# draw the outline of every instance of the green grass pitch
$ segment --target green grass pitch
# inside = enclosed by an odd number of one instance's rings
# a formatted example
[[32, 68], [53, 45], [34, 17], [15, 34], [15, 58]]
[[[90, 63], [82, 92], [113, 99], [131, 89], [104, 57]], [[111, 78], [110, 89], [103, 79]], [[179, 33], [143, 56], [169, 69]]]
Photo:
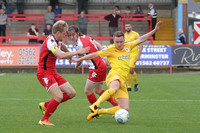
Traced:
[[[37, 79], [35, 74], [6, 74], [0, 76], [0, 133], [112, 133], [110, 132], [117, 133], [195, 133], [200, 132], [200, 87], [199, 74], [148, 74], [138, 75], [139, 87], [139, 92], [129, 92], [130, 102], [130, 118], [128, 122], [124, 124], [119, 124], [109, 115], [105, 115], [100, 119], [94, 119], [90, 121], [85, 120], [87, 116], [90, 112], [88, 108], [89, 104], [84, 93], [84, 86], [87, 78], [87, 74], [82, 75], [80, 74], [60, 74], [65, 78], [66, 78], [75, 89], [77, 93], [76, 97], [60, 105], [50, 119], [50, 121], [56, 125], [55, 127], [41, 126], [36, 123], [41, 119], [42, 115], [38, 107], [39, 102], [46, 101], [52, 98], [40, 84]], [[111, 103], [106, 102], [101, 105], [103, 107], [110, 107]], [[107, 89], [106, 84], [103, 88]]]

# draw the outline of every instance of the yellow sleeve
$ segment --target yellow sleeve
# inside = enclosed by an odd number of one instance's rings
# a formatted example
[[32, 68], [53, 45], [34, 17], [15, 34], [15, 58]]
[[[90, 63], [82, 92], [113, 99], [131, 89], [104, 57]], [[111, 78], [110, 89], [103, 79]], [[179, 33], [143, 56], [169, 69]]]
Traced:
[[52, 47], [51, 52], [54, 53], [55, 53], [55, 51], [59, 50], [59, 49], [56, 45]]
[[137, 40], [129, 42], [130, 46], [131, 51], [134, 47], [138, 46], [137, 45]]
[[97, 52], [97, 53], [101, 58], [110, 56], [112, 53], [110, 48], [107, 47], [103, 49], [102, 50]]

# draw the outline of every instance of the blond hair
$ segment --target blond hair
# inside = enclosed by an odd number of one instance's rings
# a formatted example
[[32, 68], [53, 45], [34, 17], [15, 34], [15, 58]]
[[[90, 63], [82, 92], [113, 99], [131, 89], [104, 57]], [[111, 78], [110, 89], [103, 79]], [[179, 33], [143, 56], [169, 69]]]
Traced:
[[65, 21], [61, 20], [58, 21], [53, 25], [52, 32], [54, 34], [59, 31], [62, 32], [63, 32], [64, 28], [66, 27], [68, 30], [68, 25]]

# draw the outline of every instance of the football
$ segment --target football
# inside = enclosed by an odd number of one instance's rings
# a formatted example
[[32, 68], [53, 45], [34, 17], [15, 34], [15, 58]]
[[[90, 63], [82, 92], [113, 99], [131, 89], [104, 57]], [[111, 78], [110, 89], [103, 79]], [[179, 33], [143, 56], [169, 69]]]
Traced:
[[115, 119], [118, 123], [122, 124], [128, 121], [129, 117], [129, 114], [127, 110], [123, 109], [118, 109], [120, 110], [116, 111], [115, 115]]

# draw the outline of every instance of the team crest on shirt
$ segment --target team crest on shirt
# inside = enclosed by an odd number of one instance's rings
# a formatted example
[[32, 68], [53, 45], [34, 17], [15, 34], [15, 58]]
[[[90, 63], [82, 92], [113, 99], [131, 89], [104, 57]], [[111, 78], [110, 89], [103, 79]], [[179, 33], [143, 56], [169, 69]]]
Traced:
[[125, 48], [125, 51], [128, 52], [129, 52], [129, 48]]
[[119, 76], [115, 76], [116, 79], [119, 79]]
[[130, 37], [133, 38], [133, 36]]

